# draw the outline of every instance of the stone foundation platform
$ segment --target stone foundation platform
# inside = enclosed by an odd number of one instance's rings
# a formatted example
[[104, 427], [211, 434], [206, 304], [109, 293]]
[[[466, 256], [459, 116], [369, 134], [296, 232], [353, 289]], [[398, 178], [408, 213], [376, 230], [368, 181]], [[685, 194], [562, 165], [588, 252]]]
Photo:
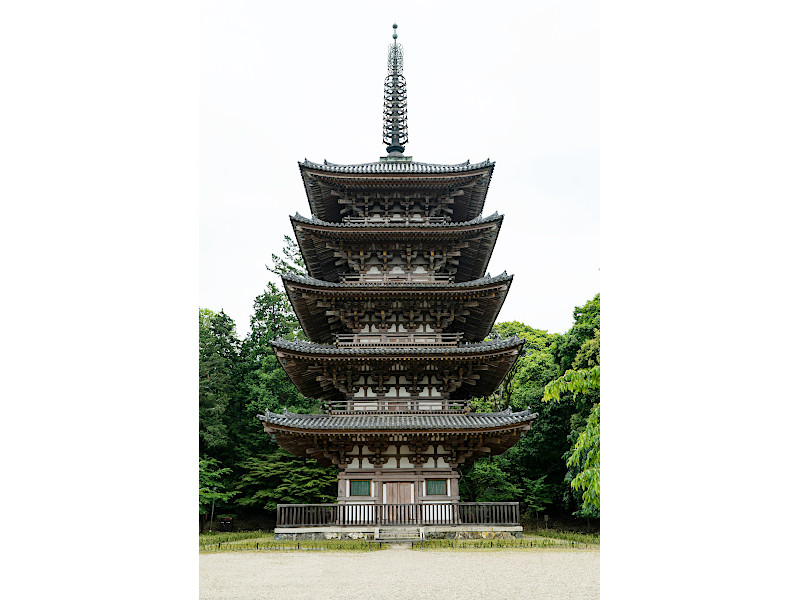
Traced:
[[406, 526], [388, 526], [340, 527], [307, 527], [275, 528], [274, 540], [322, 540], [345, 539], [361, 539], [370, 540], [381, 539], [382, 535], [394, 532], [409, 532], [413, 531], [419, 533], [419, 539], [509, 539], [522, 537], [522, 526], [443, 525], [439, 526], [429, 525], [416, 527]]

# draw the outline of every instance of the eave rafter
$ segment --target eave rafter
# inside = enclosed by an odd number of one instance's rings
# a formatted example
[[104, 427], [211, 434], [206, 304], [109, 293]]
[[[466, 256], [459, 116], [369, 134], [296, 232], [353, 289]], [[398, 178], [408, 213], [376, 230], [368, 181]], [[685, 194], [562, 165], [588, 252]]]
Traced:
[[357, 199], [358, 194], [388, 194], [445, 196], [455, 194], [460, 196], [459, 202], [452, 206], [451, 220], [458, 222], [472, 220], [482, 213], [494, 164], [488, 161], [474, 165], [430, 165], [412, 162], [401, 165], [386, 165], [378, 163], [351, 166], [327, 165], [316, 165], [307, 161], [299, 164], [311, 212], [314, 216], [325, 221], [338, 222], [342, 220], [342, 205], [349, 198]]
[[403, 264], [402, 259], [409, 253], [431, 259], [423, 264], [431, 273], [450, 272], [457, 283], [482, 277], [485, 273], [504, 218], [496, 213], [490, 217], [462, 223], [423, 224], [413, 225], [371, 224], [358, 227], [339, 223], [322, 222], [316, 219], [306, 219], [297, 215], [291, 219], [297, 242], [311, 277], [337, 283], [343, 274], [363, 272], [367, 265], [375, 265], [387, 269]]
[[419, 325], [428, 324], [441, 333], [464, 332], [464, 341], [473, 342], [481, 340], [488, 335], [508, 293], [514, 276], [502, 275], [457, 285], [362, 286], [335, 284], [291, 276], [284, 276], [283, 281], [289, 299], [305, 333], [313, 341], [323, 343], [332, 342], [337, 333], [356, 333], [368, 324], [385, 330], [393, 324], [398, 324], [402, 315], [404, 327], [415, 329]]
[[272, 345], [280, 364], [303, 395], [321, 400], [326, 403], [339, 403], [352, 400], [353, 382], [360, 377], [369, 376], [377, 380], [380, 373], [410, 378], [424, 374], [435, 375], [439, 381], [438, 387], [446, 399], [459, 400], [491, 393], [511, 368], [519, 355], [525, 340], [510, 338], [452, 348], [421, 347], [407, 348], [362, 348], [344, 349], [317, 344], [279, 340], [273, 341]]
[[[314, 458], [323, 464], [344, 467], [351, 463], [354, 457], [346, 455], [357, 445], [366, 445], [371, 453], [370, 459], [372, 463], [385, 464], [384, 456], [389, 446], [405, 444], [419, 453], [425, 452], [429, 446], [442, 447], [445, 453], [435, 452], [453, 468], [460, 465], [468, 464], [481, 457], [490, 454], [500, 454], [518, 442], [538, 415], [523, 410], [524, 418], [518, 422], [492, 427], [466, 429], [458, 428], [431, 428], [424, 431], [398, 428], [365, 430], [337, 429], [313, 430], [284, 426], [269, 422], [268, 417], [261, 416], [265, 431], [274, 437], [280, 445], [298, 456]], [[333, 420], [341, 417], [328, 417]]]

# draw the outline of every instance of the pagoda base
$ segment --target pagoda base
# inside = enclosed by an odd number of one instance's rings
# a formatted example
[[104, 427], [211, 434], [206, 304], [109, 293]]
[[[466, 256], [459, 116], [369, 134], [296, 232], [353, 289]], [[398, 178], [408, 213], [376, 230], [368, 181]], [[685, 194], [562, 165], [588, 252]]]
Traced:
[[275, 541], [292, 540], [325, 540], [344, 539], [385, 540], [388, 533], [391, 538], [399, 533], [403, 533], [403, 540], [398, 538], [397, 541], [407, 541], [411, 539], [504, 539], [521, 538], [523, 529], [521, 525], [509, 526], [462, 525], [433, 525], [414, 527], [407, 525], [383, 525], [379, 526], [362, 526], [294, 527], [277, 527], [274, 532]]

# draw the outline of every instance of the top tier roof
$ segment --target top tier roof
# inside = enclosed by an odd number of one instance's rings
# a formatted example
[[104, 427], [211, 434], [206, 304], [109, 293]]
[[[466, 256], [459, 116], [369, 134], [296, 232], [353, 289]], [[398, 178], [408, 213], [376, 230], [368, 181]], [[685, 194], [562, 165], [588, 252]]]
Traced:
[[312, 214], [323, 221], [342, 222], [340, 194], [372, 192], [429, 193], [433, 195], [443, 195], [453, 192], [459, 192], [451, 216], [453, 221], [460, 222], [472, 220], [481, 215], [495, 163], [488, 159], [472, 165], [469, 161], [454, 165], [433, 164], [410, 161], [385, 161], [353, 165], [340, 165], [326, 162], [322, 164], [306, 161], [298, 163]]
[[348, 165], [333, 164], [325, 160], [323, 164], [316, 163], [306, 160], [299, 164], [301, 168], [305, 167], [335, 173], [376, 174], [406, 174], [410, 173], [443, 174], [461, 173], [478, 170], [488, 167], [493, 167], [495, 163], [487, 158], [482, 162], [471, 164], [469, 160], [453, 165], [448, 165], [410, 161], [385, 161]]

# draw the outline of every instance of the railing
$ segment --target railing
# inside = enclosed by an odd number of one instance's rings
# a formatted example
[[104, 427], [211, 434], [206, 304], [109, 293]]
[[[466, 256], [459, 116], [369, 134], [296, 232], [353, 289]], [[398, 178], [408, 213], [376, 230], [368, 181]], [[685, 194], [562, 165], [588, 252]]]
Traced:
[[453, 278], [447, 274], [441, 274], [419, 273], [412, 272], [408, 273], [384, 273], [350, 274], [342, 276], [342, 283], [367, 283], [372, 284], [395, 283], [415, 283], [438, 284], [446, 284], [451, 282]]
[[277, 527], [351, 526], [366, 525], [383, 526], [390, 525], [489, 525], [498, 526], [519, 525], [520, 519], [519, 502], [470, 503], [424, 502], [423, 503], [375, 504], [366, 503], [340, 504], [279, 504], [277, 508]]
[[368, 217], [350, 216], [343, 217], [343, 222], [354, 224], [362, 224], [385, 223], [398, 224], [411, 223], [415, 224], [430, 223], [442, 223], [453, 220], [449, 217], [435, 216], [408, 216], [395, 214], [388, 217], [381, 215], [376, 215]]
[[331, 401], [325, 404], [325, 408], [328, 412], [357, 414], [368, 413], [385, 413], [410, 412], [429, 413], [440, 412], [453, 413], [464, 410], [469, 402], [462, 400], [450, 400], [442, 398], [418, 399], [377, 397], [373, 398], [363, 398], [351, 400]]
[[394, 346], [417, 345], [423, 344], [435, 346], [456, 346], [464, 334], [459, 332], [455, 333], [400, 333], [372, 333], [336, 334], [336, 344], [341, 347], [350, 346], [370, 347], [375, 346]]

